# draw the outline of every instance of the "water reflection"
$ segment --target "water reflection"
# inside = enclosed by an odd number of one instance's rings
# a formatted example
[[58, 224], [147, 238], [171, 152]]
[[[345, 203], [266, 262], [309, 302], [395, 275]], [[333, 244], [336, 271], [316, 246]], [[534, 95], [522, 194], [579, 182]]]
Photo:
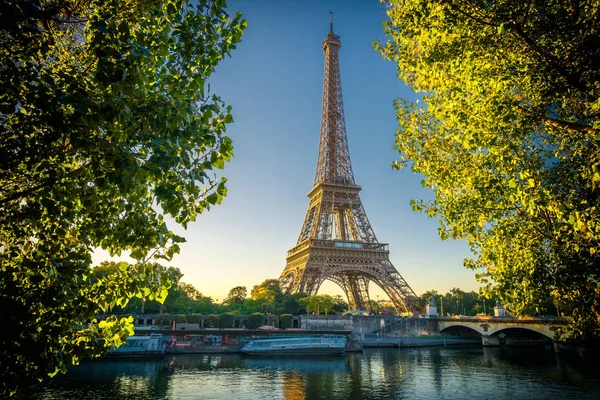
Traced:
[[153, 360], [89, 362], [71, 370], [67, 375], [51, 380], [37, 392], [29, 394], [31, 398], [54, 399], [92, 398], [97, 399], [247, 399], [270, 398], [294, 400], [301, 399], [345, 399], [486, 398], [540, 399], [559, 398], [600, 398], [600, 374], [597, 361], [574, 354], [556, 354], [543, 348], [520, 348], [442, 347], [414, 349], [374, 349], [341, 357], [325, 358], [249, 358], [236, 355], [176, 355]]
[[86, 362], [74, 368], [65, 376], [58, 376], [54, 379], [46, 381], [46, 386], [32, 394], [27, 394], [23, 397], [47, 399], [78, 399], [82, 398], [105, 399], [114, 399], [167, 398], [169, 386], [169, 377], [163, 374], [160, 359], [129, 361], [129, 360]]
[[283, 397], [287, 400], [300, 400], [306, 398], [305, 384], [304, 375], [296, 371], [292, 371], [290, 372], [284, 372], [282, 377], [283, 391]]

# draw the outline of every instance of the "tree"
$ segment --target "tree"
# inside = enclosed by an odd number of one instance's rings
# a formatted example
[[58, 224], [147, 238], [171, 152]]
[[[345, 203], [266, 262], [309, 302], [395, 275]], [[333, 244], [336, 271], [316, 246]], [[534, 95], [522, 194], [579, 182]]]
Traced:
[[438, 301], [440, 300], [436, 297], [440, 296], [436, 290], [431, 290], [424, 292], [421, 296], [420, 295], [416, 301], [417, 310], [424, 313], [427, 305], [428, 305], [431, 297], [437, 298], [436, 299], [436, 304], [440, 302]]
[[289, 294], [284, 294], [283, 301], [283, 312], [288, 313], [293, 315], [297, 315], [299, 312], [299, 308], [298, 301], [296, 297], [288, 293]]
[[261, 311], [265, 314], [273, 314], [275, 311], [275, 307], [273, 303], [268, 302], [264, 302], [261, 306]]
[[329, 295], [316, 295], [314, 296], [310, 296], [308, 302], [310, 309], [318, 314], [322, 312], [327, 315], [333, 308], [334, 302], [333, 298]]
[[[473, 291], [469, 292], [466, 292], [458, 288], [454, 288], [444, 295], [444, 312], [456, 315], [476, 315], [476, 308], [475, 308], [479, 301], [483, 301], [477, 293]], [[438, 303], [438, 309], [441, 313], [440, 305]]]
[[241, 314], [244, 315], [249, 315], [256, 312], [261, 312], [264, 301], [259, 301], [251, 299], [246, 299], [242, 305], [241, 308]]
[[217, 306], [213, 302], [211, 297], [203, 297], [198, 301], [192, 302], [190, 306], [193, 313], [207, 314], [211, 313], [215, 310], [215, 306]]
[[[203, 296], [193, 285], [179, 281], [183, 275], [178, 268], [170, 267], [167, 271], [169, 278], [173, 284], [168, 291], [168, 295], [164, 303], [164, 309], [171, 313], [195, 313], [206, 314], [214, 312], [216, 307], [211, 298]], [[154, 309], [155, 302], [147, 302], [146, 307], [148, 311]], [[162, 312], [163, 306], [161, 303], [158, 311]]]
[[[172, 258], [185, 238], [175, 235], [165, 223], [165, 215], [185, 227], [201, 212], [221, 202], [226, 193], [225, 182], [211, 171], [223, 167], [232, 155], [231, 140], [224, 135], [226, 124], [233, 122], [229, 107], [207, 90], [206, 82], [215, 67], [239, 42], [246, 24], [239, 14], [230, 19], [223, 0], [164, 0], [159, 2], [119, 1], [32, 1], [0, 4], [0, 89], [0, 306], [1, 318], [6, 325], [0, 359], [3, 395], [13, 393], [21, 385], [48, 374], [53, 375], [86, 355], [95, 356], [120, 343], [132, 332], [132, 320], [109, 318], [99, 323], [95, 314], [126, 305], [132, 295], [162, 301], [169, 285], [156, 260]], [[89, 282], [91, 251], [100, 247], [115, 255], [125, 252], [138, 262], [94, 282]]]
[[178, 287], [179, 285], [179, 291], [180, 289], [183, 293], [186, 299], [192, 300], [194, 301], [198, 301], [203, 298], [203, 296], [193, 285], [183, 282], [179, 282]]
[[228, 298], [227, 297], [228, 302], [238, 303], [239, 304], [243, 303], [243, 302], [247, 296], [247, 290], [245, 286], [236, 286], [229, 291]]
[[307, 314], [309, 314], [311, 310], [310, 307], [310, 296], [306, 296], [299, 299], [298, 300], [298, 305], [300, 309], [300, 310], [304, 310]]
[[337, 295], [333, 296], [333, 302], [334, 302], [333, 306], [332, 311], [338, 314], [342, 314], [348, 311], [349, 306], [348, 304], [341, 295]]
[[279, 286], [278, 280], [274, 279], [268, 279], [259, 285], [255, 285], [252, 289], [251, 294], [252, 299], [257, 300], [265, 300], [271, 303], [278, 302], [283, 298], [283, 294]]
[[443, 0], [391, 0], [388, 9], [390, 21], [385, 24], [385, 32], [392, 40], [375, 46], [385, 57], [397, 63], [399, 75], [413, 90], [424, 93], [421, 101], [396, 100], [400, 128], [397, 133], [396, 147], [402, 157], [394, 164], [398, 169], [409, 164], [413, 171], [424, 175], [423, 185], [434, 190], [435, 201], [413, 201], [413, 209], [441, 218], [440, 237], [467, 240], [477, 257], [465, 260], [465, 266], [476, 270], [488, 298], [500, 298], [516, 314], [540, 309], [552, 298], [570, 322], [570, 328], [560, 333], [562, 338], [577, 337], [588, 339], [600, 336], [600, 206], [600, 111], [600, 38], [597, 2], [584, 0], [571, 2]]

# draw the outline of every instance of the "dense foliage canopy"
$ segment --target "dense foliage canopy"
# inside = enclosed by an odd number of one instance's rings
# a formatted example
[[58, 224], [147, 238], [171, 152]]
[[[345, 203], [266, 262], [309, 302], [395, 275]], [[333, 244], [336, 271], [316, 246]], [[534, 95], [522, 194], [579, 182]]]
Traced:
[[468, 267], [479, 270], [478, 276], [488, 294], [501, 299], [515, 315], [537, 310], [551, 298], [572, 325], [562, 336], [590, 338], [600, 335], [600, 7], [597, 0], [552, 1], [410, 0], [390, 0], [388, 6], [389, 21], [383, 25], [390, 41], [375, 46], [385, 57], [397, 63], [399, 77], [414, 90], [422, 93], [422, 102], [396, 101], [399, 124], [396, 146], [401, 156], [395, 167], [410, 165], [413, 171], [424, 175], [423, 185], [434, 190], [435, 201], [413, 201], [413, 208], [441, 219], [440, 237], [467, 240], [477, 257], [464, 262]]
[[[166, 299], [158, 301], [157, 299], [147, 298], [143, 295], [138, 297], [133, 297], [124, 305], [112, 307], [111, 313], [118, 314], [160, 314], [167, 313], [172, 315], [181, 314], [209, 314], [215, 312], [219, 309], [219, 305], [214, 302], [212, 298], [205, 296], [191, 284], [181, 281], [183, 275], [179, 269], [175, 267], [163, 268], [161, 273], [168, 279], [169, 283]], [[123, 268], [123, 262], [109, 262], [105, 261], [92, 269], [89, 279], [93, 282], [98, 278], [104, 277], [110, 273], [118, 273], [120, 268]]]
[[[493, 315], [493, 308], [497, 303], [492, 299], [487, 299], [482, 295], [473, 291], [466, 292], [458, 288], [453, 288], [445, 294], [438, 293], [436, 290], [430, 290], [425, 292], [418, 298], [417, 303], [418, 310], [424, 314], [426, 310], [426, 306], [430, 303], [430, 299], [433, 298], [437, 307], [437, 311], [439, 315], [459, 315], [474, 316], [480, 314]], [[540, 310], [543, 315], [555, 315], [554, 307], [550, 304]]]
[[[97, 323], [96, 315], [117, 305], [124, 306], [132, 296], [163, 300], [168, 288], [168, 277], [155, 261], [172, 257], [183, 240], [166, 226], [165, 215], [185, 226], [226, 194], [225, 180], [212, 173], [213, 168], [222, 168], [232, 155], [231, 140], [224, 135], [226, 124], [232, 121], [230, 110], [218, 97], [209, 93], [206, 82], [218, 62], [239, 43], [245, 26], [240, 14], [232, 18], [225, 11], [225, 0], [173, 0], [151, 1], [129, 0], [54, 1], [36, 0], [19, 1], [0, 1], [0, 309], [3, 328], [0, 364], [4, 395], [29, 379], [55, 373], [86, 355], [94, 356], [119, 343], [131, 332], [131, 321], [113, 318]], [[125, 251], [139, 263], [132, 266], [123, 263], [117, 271], [90, 281], [91, 252], [100, 247], [115, 255]]]

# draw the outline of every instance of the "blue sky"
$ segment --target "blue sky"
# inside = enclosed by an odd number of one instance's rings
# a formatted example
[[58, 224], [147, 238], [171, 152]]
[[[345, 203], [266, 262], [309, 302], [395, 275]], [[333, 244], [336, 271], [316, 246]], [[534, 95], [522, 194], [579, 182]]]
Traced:
[[[409, 170], [393, 171], [390, 163], [399, 156], [393, 149], [397, 124], [392, 101], [398, 97], [414, 99], [415, 95], [396, 78], [396, 65], [383, 59], [373, 50], [372, 41], [384, 38], [381, 24], [387, 18], [384, 6], [376, 0], [334, 1], [274, 1], [228, 0], [228, 8], [231, 12], [242, 11], [249, 26], [238, 48], [218, 66], [210, 82], [212, 91], [233, 107], [234, 122], [227, 131], [234, 144], [234, 157], [222, 173], [228, 180], [228, 195], [221, 205], [200, 216], [186, 231], [178, 227], [171, 226], [188, 240], [171, 264], [180, 268], [184, 274], [183, 281], [193, 284], [205, 295], [222, 300], [231, 288], [240, 285], [250, 288], [268, 278], [278, 278], [285, 266], [286, 251], [296, 243], [308, 205], [307, 194], [313, 185], [319, 141], [324, 60], [321, 44], [329, 28], [329, 11], [333, 11], [334, 30], [341, 38], [340, 62], [349, 149], [356, 181], [362, 188], [361, 199], [378, 240], [389, 244], [391, 261], [417, 294], [433, 288], [443, 293], [455, 286], [465, 290], [477, 290], [474, 272], [463, 267], [463, 258], [471, 256], [466, 243], [440, 240], [438, 234], [438, 221], [412, 211], [409, 201], [416, 198], [431, 198], [431, 192], [420, 185], [420, 177]], [[342, 294], [341, 290], [333, 283], [324, 283], [319, 293]], [[383, 291], [371, 285], [371, 298], [385, 298]], [[94, 257], [97, 262], [107, 258], [103, 251]]]

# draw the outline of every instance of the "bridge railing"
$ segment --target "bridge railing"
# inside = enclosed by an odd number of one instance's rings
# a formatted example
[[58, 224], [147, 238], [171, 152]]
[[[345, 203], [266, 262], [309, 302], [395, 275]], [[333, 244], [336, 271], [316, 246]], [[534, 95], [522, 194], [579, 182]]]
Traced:
[[547, 316], [541, 317], [521, 316], [517, 317], [513, 316], [446, 316], [436, 316], [435, 319], [442, 321], [454, 321], [458, 320], [468, 322], [486, 321], [501, 322], [518, 322], [525, 323], [560, 324], [566, 324], [567, 320], [561, 317]]

